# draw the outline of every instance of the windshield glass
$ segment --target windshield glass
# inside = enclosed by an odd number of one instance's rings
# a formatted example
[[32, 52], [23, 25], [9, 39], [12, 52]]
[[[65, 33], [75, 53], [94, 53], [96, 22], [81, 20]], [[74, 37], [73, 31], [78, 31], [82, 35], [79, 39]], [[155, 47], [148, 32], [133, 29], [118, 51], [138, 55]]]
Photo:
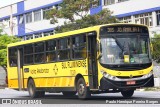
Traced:
[[121, 34], [117, 35], [111, 35], [103, 37], [99, 40], [101, 40], [102, 56], [100, 59], [100, 62], [103, 64], [139, 64], [152, 62], [151, 61], [149, 50], [149, 40], [148, 36], [138, 35], [133, 34], [131, 35], [124, 34]]

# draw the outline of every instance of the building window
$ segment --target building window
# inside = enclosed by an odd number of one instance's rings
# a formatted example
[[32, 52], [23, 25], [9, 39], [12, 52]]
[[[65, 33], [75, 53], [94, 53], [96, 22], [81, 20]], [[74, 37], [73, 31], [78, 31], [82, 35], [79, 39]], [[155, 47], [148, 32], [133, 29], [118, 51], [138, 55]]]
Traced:
[[97, 7], [100, 5], [100, 4], [99, 0], [93, 0], [92, 3], [92, 8]]
[[26, 41], [27, 40], [33, 39], [33, 35], [27, 35], [26, 37]]
[[3, 24], [5, 28], [9, 27], [10, 23], [10, 19], [8, 18], [7, 18], [3, 20]]
[[32, 21], [32, 13], [27, 13], [25, 14], [26, 18], [26, 23], [31, 23]]
[[43, 19], [47, 19], [47, 12], [48, 12], [53, 8], [51, 7], [47, 7], [49, 8], [44, 8], [43, 11]]
[[44, 34], [44, 36], [54, 35], [53, 31], [48, 31], [50, 32], [46, 32], [42, 33]]
[[143, 14], [135, 15], [135, 23], [140, 24], [146, 25], [149, 26], [153, 26], [153, 24], [152, 13], [145, 13]]
[[38, 38], [42, 37], [42, 33], [39, 33], [34, 35], [36, 39], [37, 38]]
[[160, 11], [158, 11], [156, 12], [157, 20], [157, 25], [160, 25]]
[[115, 4], [115, 0], [104, 0], [104, 5], [108, 5]]
[[40, 21], [41, 19], [41, 10], [37, 10], [39, 11], [34, 11], [34, 21]]
[[132, 16], [128, 16], [128, 17], [119, 18], [119, 21], [123, 23], [131, 23], [132, 22], [131, 17]]
[[122, 2], [127, 1], [129, 0], [118, 0], [118, 2]]
[[24, 15], [20, 15], [19, 18], [19, 24], [24, 24]]
[[54, 6], [56, 7], [55, 8], [58, 10], [62, 9], [60, 8], [62, 7], [58, 4]]

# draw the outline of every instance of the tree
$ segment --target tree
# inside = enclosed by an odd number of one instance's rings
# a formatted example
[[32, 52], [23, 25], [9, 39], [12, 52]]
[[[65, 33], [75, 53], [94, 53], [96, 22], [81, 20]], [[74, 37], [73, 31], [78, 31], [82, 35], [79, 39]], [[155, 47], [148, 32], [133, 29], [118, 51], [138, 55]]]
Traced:
[[74, 30], [87, 27], [103, 24], [114, 23], [118, 22], [114, 16], [110, 16], [112, 15], [112, 13], [111, 11], [107, 9], [103, 9], [102, 11], [97, 14], [93, 15], [90, 15], [89, 12], [91, 5], [97, 5], [99, 0], [63, 0], [63, 2], [59, 5], [60, 9], [55, 8], [47, 12], [47, 18], [50, 19], [51, 19], [51, 23], [54, 24], [58, 23], [60, 21], [57, 19], [61, 19], [62, 18], [67, 20], [64, 23], [64, 25], [56, 27], [55, 30], [58, 33], [68, 31]]
[[156, 62], [160, 63], [160, 34], [156, 34], [155, 33], [154, 38], [153, 37], [151, 41], [153, 50], [152, 51], [152, 57]]
[[2, 30], [0, 30], [0, 66], [5, 67], [7, 64], [7, 46], [8, 44], [16, 42], [20, 40], [20, 39], [15, 36], [9, 36], [6, 34], [2, 34]]

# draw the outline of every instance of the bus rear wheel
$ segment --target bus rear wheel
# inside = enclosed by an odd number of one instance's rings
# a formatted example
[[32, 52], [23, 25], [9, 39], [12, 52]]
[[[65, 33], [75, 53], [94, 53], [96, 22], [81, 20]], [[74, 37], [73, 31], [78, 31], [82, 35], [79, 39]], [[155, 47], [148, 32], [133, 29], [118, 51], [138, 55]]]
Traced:
[[80, 78], [77, 83], [76, 89], [77, 89], [78, 94], [78, 98], [83, 99], [89, 98], [91, 95], [90, 90], [89, 92], [89, 88], [87, 88], [85, 82], [83, 78]]
[[133, 96], [134, 92], [134, 90], [124, 90], [126, 91], [121, 91], [122, 96], [126, 98], [129, 98]]
[[32, 80], [34, 79], [30, 79], [28, 83], [28, 91], [31, 98], [36, 98], [41, 97], [45, 95], [45, 91], [37, 91], [35, 85], [34, 81]]

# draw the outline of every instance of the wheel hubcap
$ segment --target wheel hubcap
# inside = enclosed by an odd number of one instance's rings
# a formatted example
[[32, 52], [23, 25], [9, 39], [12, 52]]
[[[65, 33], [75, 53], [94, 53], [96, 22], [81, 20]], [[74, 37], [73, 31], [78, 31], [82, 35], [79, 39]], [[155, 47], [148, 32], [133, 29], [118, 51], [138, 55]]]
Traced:
[[81, 83], [79, 86], [79, 94], [83, 95], [85, 90], [84, 87], [83, 83], [82, 85]]
[[32, 96], [33, 94], [33, 85], [30, 85], [29, 90], [30, 95]]

